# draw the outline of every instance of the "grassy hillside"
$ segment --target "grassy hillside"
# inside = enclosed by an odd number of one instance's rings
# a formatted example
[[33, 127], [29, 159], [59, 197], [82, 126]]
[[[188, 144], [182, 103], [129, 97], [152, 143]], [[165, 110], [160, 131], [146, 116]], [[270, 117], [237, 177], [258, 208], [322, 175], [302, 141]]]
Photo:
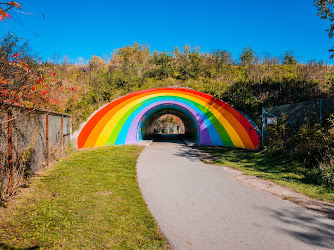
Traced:
[[56, 73], [55, 79], [61, 86], [61, 90], [51, 94], [60, 102], [56, 104], [50, 104], [51, 108], [71, 113], [75, 117], [74, 128], [78, 127], [90, 114], [100, 106], [116, 98], [132, 92], [150, 88], [165, 87], [184, 87], [208, 93], [225, 101], [250, 115], [259, 124], [261, 106], [265, 107], [315, 99], [322, 97], [331, 97], [334, 93], [334, 67], [318, 62], [311, 62], [307, 64], [288, 64], [275, 58], [261, 58], [254, 55], [251, 61], [236, 63], [229, 52], [220, 50], [209, 53], [203, 53], [189, 47], [184, 47], [183, 50], [176, 49], [170, 52], [152, 52], [144, 45], [134, 44], [116, 50], [110, 60], [106, 61], [99, 57], [93, 55], [87, 65], [78, 65], [70, 64], [65, 61], [59, 64], [55, 63], [45, 63], [39, 66], [47, 75]]

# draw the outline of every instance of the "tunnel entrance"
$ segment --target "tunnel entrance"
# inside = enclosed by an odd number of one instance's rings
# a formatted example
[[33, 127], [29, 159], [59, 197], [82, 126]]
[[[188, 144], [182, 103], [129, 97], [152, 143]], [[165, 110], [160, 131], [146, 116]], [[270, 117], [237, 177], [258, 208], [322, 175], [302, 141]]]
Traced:
[[142, 118], [139, 124], [138, 134], [137, 136], [139, 140], [147, 140], [163, 138], [178, 138], [181, 136], [192, 140], [198, 142], [199, 138], [199, 125], [196, 119], [187, 108], [174, 104], [165, 103], [157, 106], [146, 112], [146, 113]]
[[159, 135], [170, 135], [168, 134], [175, 135], [180, 135], [185, 134], [185, 128], [183, 123], [181, 119], [178, 117], [174, 115], [170, 114], [165, 114], [157, 119], [154, 124], [154, 134]]

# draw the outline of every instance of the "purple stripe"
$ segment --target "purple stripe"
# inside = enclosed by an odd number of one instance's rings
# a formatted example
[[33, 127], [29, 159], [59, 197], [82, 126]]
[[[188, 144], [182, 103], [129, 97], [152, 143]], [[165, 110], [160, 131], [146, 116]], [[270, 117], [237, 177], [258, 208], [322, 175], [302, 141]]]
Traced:
[[137, 130], [139, 122], [143, 116], [144, 116], [147, 111], [160, 105], [169, 104], [174, 104], [178, 106], [182, 107], [192, 114], [196, 119], [198, 123], [200, 131], [200, 144], [207, 145], [212, 145], [208, 130], [202, 118], [195, 110], [188, 106], [182, 103], [174, 101], [160, 101], [155, 103], [148, 106], [138, 113], [138, 114], [134, 119], [130, 126], [128, 134], [126, 138], [125, 144], [131, 144], [138, 143], [137, 134]]

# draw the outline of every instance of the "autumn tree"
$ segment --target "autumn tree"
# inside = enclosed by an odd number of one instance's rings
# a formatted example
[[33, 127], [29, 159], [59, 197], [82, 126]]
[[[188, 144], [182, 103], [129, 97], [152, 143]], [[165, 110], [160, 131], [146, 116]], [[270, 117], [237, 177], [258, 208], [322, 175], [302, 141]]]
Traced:
[[[58, 87], [59, 84], [52, 80], [46, 82], [46, 78], [44, 74], [38, 70], [38, 63], [35, 56], [30, 52], [29, 44], [11, 33], [9, 33], [0, 40], [0, 109], [5, 107], [8, 104], [18, 104], [33, 107], [40, 107], [56, 101], [49, 98], [49, 92], [54, 91], [54, 87]], [[16, 2], [11, 1], [0, 3], [0, 21], [5, 22], [7, 18], [12, 19], [10, 13], [12, 11], [21, 9], [21, 5]], [[50, 77], [54, 76], [54, 72]]]
[[[6, 104], [18, 104], [31, 107], [38, 106], [45, 106], [45, 104], [50, 103], [49, 93], [59, 86], [51, 80], [46, 78], [46, 75], [39, 71], [39, 64], [36, 55], [31, 50], [27, 41], [14, 35], [14, 34], [9, 33], [1, 39], [0, 44], [0, 108]], [[48, 78], [52, 78], [52, 74], [51, 76]]]
[[[329, 38], [332, 38], [334, 35], [334, 0], [314, 0], [314, 6], [317, 7], [318, 11], [317, 15], [321, 17], [321, 19], [324, 19], [329, 21], [330, 23], [330, 27], [328, 30], [327, 29]], [[332, 60], [334, 57], [334, 46], [328, 51], [332, 53], [332, 54], [330, 57]]]

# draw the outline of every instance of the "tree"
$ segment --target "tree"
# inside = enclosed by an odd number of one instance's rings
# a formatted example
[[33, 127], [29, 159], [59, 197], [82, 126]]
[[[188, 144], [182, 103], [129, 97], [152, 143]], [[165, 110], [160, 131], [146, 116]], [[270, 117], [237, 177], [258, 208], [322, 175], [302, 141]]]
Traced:
[[[0, 109], [4, 108], [8, 104], [18, 104], [33, 107], [38, 107], [45, 106], [56, 101], [50, 99], [50, 93], [56, 90], [60, 85], [50, 79], [46, 79], [46, 75], [39, 71], [39, 66], [34, 53], [32, 53], [28, 42], [10, 33], [1, 39], [0, 44]], [[55, 76], [55, 72], [49, 76], [51, 76]]]
[[174, 65], [176, 75], [175, 76], [176, 78], [184, 80], [188, 80], [189, 78], [193, 79], [197, 79], [200, 75], [201, 71], [201, 67], [203, 64], [203, 54], [199, 51], [199, 47], [192, 48], [190, 45], [185, 45], [182, 50], [182, 52], [179, 48], [175, 48], [172, 52], [172, 53], [174, 60]]
[[[314, 0], [314, 6], [317, 7], [318, 11], [317, 15], [321, 17], [321, 19], [329, 20], [330, 24], [330, 28], [326, 31], [330, 32], [328, 34], [329, 38], [332, 38], [334, 35], [334, 0]], [[329, 59], [333, 59], [334, 57], [334, 46], [328, 51], [332, 53], [332, 54]]]
[[[27, 41], [14, 35], [10, 32], [0, 40], [0, 109], [4, 108], [8, 104], [17, 104], [32, 107], [38, 107], [47, 106], [51, 104], [55, 105], [58, 103], [55, 99], [51, 99], [50, 93], [56, 93], [56, 91], [60, 86], [60, 82], [51, 79], [56, 73], [52, 72], [49, 79], [46, 78], [46, 74], [38, 69], [40, 64], [37, 60], [36, 54], [31, 53], [30, 47]], [[4, 21], [8, 18], [12, 19], [9, 12], [17, 9], [21, 9], [21, 5], [16, 2], [11, 1], [0, 3], [0, 21]]]
[[255, 53], [252, 47], [250, 46], [248, 47], [243, 49], [242, 52], [241, 56], [240, 57], [240, 64], [243, 65], [250, 65], [254, 63], [255, 57]]
[[297, 61], [295, 57], [294, 52], [293, 50], [287, 50], [283, 56], [283, 64], [289, 65], [293, 65], [297, 64]]
[[233, 60], [232, 55], [230, 52], [223, 50], [214, 50], [216, 51], [212, 51], [211, 54], [214, 62], [213, 62], [216, 69], [218, 73], [220, 73], [223, 66], [225, 65], [229, 65], [233, 64]]
[[150, 51], [148, 45], [142, 45], [134, 42], [134, 44], [120, 48], [114, 51], [109, 63], [108, 80], [110, 86], [118, 88], [123, 87], [128, 90], [135, 86], [143, 85], [145, 78], [146, 67], [148, 63]]
[[150, 59], [150, 63], [154, 65], [151, 70], [150, 69], [149, 75], [158, 79], [168, 78], [168, 77], [172, 76], [173, 72], [172, 61], [173, 63], [173, 56], [166, 52], [154, 52], [151, 57]]

